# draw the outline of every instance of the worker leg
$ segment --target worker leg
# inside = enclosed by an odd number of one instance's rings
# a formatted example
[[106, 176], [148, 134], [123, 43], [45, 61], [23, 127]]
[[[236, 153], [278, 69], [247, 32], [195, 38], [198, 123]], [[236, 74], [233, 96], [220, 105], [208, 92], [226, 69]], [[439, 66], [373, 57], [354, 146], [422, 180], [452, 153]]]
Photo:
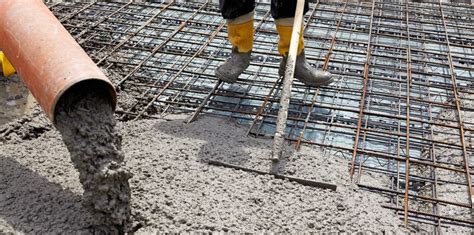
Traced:
[[[278, 48], [279, 52], [283, 57], [281, 64], [280, 63], [279, 75], [283, 76], [285, 71], [287, 58], [288, 56], [292, 33], [297, 0], [272, 0], [271, 5], [272, 9], [270, 9], [275, 20], [277, 30], [280, 38], [279, 39]], [[302, 82], [310, 86], [317, 86], [326, 85], [330, 83], [334, 80], [333, 76], [328, 72], [315, 70], [306, 60], [304, 50], [304, 42], [303, 33], [301, 33], [299, 40], [294, 76]], [[305, 0], [304, 13], [308, 13], [309, 7], [308, 0]], [[299, 26], [303, 28], [303, 25]]]
[[250, 56], [253, 45], [253, 25], [255, 2], [254, 0], [242, 0], [238, 1], [232, 0], [220, 0], [220, 7], [222, 15], [227, 21], [227, 25], [228, 37], [233, 47], [231, 56], [221, 65], [220, 65], [216, 71], [216, 75], [220, 80], [231, 83], [236, 81], [239, 76], [250, 64]]
[[10, 62], [6, 57], [2, 51], [0, 51], [0, 65], [2, 69], [2, 72], [3, 76], [7, 77], [15, 73], [15, 69], [14, 68]]
[[[290, 44], [294, 18], [296, 7], [297, 0], [271, 0], [271, 11], [272, 15], [275, 20], [277, 30], [279, 34], [280, 38], [278, 47], [280, 54], [284, 56], [288, 54]], [[304, 42], [302, 33], [299, 41], [298, 54], [300, 54], [304, 47]], [[305, 0], [305, 6], [304, 13], [308, 13], [309, 7], [308, 0]]]
[[[293, 18], [295, 15], [297, 0], [271, 0], [271, 12], [274, 19]], [[305, 0], [304, 13], [305, 15], [309, 10], [309, 5], [308, 0]]]
[[221, 12], [223, 18], [228, 20], [231, 19], [236, 19], [249, 13], [254, 11], [255, 7], [255, 0], [238, 0], [240, 1], [232, 0], [219, 0], [219, 4]]

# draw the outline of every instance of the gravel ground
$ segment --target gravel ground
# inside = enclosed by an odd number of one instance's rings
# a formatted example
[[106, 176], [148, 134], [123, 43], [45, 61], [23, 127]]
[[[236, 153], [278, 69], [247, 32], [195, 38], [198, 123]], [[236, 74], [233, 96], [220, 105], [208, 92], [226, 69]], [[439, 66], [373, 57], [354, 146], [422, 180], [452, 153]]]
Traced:
[[[280, 167], [283, 174], [337, 184], [337, 191], [325, 190], [301, 185], [269, 176], [257, 175], [227, 168], [207, 165], [204, 160], [213, 159], [267, 171], [271, 168], [270, 160], [271, 140], [256, 139], [246, 136], [246, 127], [241, 126], [228, 119], [203, 116], [190, 125], [183, 124], [184, 116], [171, 116], [164, 120], [143, 120], [134, 122], [118, 123], [123, 139], [123, 149], [128, 167], [134, 175], [130, 182], [132, 193], [132, 218], [138, 234], [156, 231], [171, 231], [176, 232], [191, 231], [284, 232], [319, 231], [350, 232], [362, 231], [369, 232], [406, 232], [393, 212], [379, 206], [385, 199], [377, 195], [360, 190], [349, 182], [347, 171], [347, 162], [343, 159], [323, 155], [318, 148], [304, 148], [299, 152], [286, 151], [287, 160]], [[36, 117], [26, 117], [0, 128], [0, 168], [0, 233], [24, 232], [29, 233], [49, 233], [92, 232], [93, 218], [82, 205], [82, 186], [79, 181], [79, 175], [72, 163], [58, 132]], [[32, 138], [26, 133], [34, 130], [30, 126], [46, 127]], [[6, 129], [10, 130], [7, 135], [1, 133]]]

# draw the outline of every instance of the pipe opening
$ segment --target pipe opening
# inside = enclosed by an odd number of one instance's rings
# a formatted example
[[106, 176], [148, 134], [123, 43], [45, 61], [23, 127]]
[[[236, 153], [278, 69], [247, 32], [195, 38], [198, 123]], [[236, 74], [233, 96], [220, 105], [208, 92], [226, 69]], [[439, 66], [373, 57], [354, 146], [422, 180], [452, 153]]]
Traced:
[[102, 100], [107, 103], [115, 110], [116, 102], [116, 94], [114, 89], [111, 84], [105, 81], [97, 79], [90, 79], [88, 80], [80, 81], [72, 86], [63, 93], [57, 101], [53, 109], [54, 116], [53, 117], [53, 123], [56, 124], [56, 118], [59, 112], [71, 112], [73, 108], [79, 102], [88, 96], [97, 96], [98, 100]]

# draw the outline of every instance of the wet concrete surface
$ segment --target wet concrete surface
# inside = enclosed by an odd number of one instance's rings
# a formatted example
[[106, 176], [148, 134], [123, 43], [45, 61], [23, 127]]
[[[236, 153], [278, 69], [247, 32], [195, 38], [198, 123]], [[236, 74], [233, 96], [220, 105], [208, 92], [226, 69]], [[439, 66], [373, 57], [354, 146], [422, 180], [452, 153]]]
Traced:
[[5, 124], [13, 120], [17, 119], [21, 117], [34, 107], [35, 100], [24, 84], [22, 82], [18, 75], [14, 75], [7, 78], [0, 75], [0, 126]]
[[[297, 177], [338, 184], [338, 191], [324, 190], [305, 186], [267, 176], [261, 176], [227, 168], [210, 166], [205, 163], [205, 159], [221, 161], [255, 169], [268, 171], [270, 166], [271, 140], [253, 138], [246, 136], [247, 127], [241, 126], [231, 120], [206, 116], [202, 116], [195, 122], [188, 125], [184, 123], [188, 116], [167, 116], [168, 120], [145, 120], [117, 123], [119, 131], [123, 138], [122, 149], [128, 169], [135, 175], [130, 181], [131, 193], [132, 227], [138, 229], [137, 234], [151, 234], [157, 231], [190, 232], [317, 232], [355, 232], [359, 231], [376, 232], [386, 231], [402, 233], [406, 232], [394, 212], [382, 207], [385, 199], [380, 196], [360, 190], [348, 180], [347, 162], [337, 158], [323, 157], [319, 149], [303, 149], [299, 152], [284, 151], [288, 161], [281, 173]], [[95, 223], [90, 213], [81, 206], [81, 195], [85, 192], [79, 180], [80, 174], [69, 159], [66, 147], [57, 131], [52, 128], [35, 138], [18, 141], [14, 138], [8, 139], [0, 147], [0, 171], [6, 171], [5, 176], [0, 175], [0, 197], [5, 199], [0, 205], [0, 234], [18, 232], [30, 234], [84, 232], [91, 232], [91, 225]], [[36, 174], [43, 186], [41, 190], [19, 191], [15, 184], [24, 181], [21, 172], [29, 170]], [[61, 202], [51, 210], [43, 210], [50, 200]], [[25, 198], [29, 198], [27, 207], [21, 206]], [[33, 124], [37, 119], [31, 118]], [[37, 182], [24, 182], [28, 184]]]

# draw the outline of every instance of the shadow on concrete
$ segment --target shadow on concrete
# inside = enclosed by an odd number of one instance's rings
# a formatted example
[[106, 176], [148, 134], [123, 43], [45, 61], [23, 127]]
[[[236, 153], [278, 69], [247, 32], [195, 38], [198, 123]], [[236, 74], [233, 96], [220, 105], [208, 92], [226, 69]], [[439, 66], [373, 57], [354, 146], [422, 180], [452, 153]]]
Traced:
[[90, 213], [81, 204], [82, 197], [66, 189], [63, 189], [61, 185], [49, 181], [49, 180], [21, 164], [16, 160], [10, 157], [0, 155], [0, 217], [18, 232], [39, 234], [50, 233], [84, 232], [89, 233], [93, 231], [91, 226], [92, 218]]

